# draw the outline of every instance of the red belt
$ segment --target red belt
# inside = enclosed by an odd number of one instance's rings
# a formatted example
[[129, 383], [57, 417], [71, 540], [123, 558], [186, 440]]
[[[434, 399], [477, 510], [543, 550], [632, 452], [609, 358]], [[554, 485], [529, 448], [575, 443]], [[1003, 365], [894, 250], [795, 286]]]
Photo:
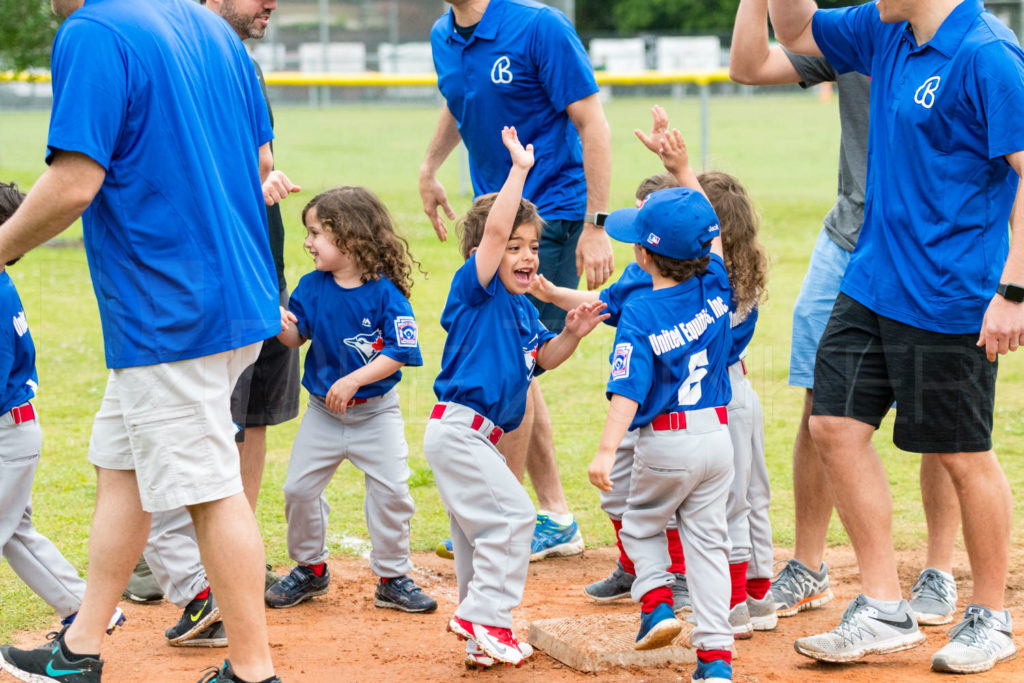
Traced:
[[748, 371], [747, 370], [745, 363], [746, 362], [742, 359], [738, 362], [740, 362], [742, 370], [744, 375], [746, 375]]
[[[495, 426], [489, 433], [484, 435], [492, 444], [496, 445], [503, 434], [503, 430]], [[441, 419], [447, 408], [447, 404], [439, 403], [434, 406], [430, 415], [430, 419]], [[474, 431], [479, 431], [485, 420], [483, 416], [475, 413], [470, 426]]]
[[[657, 431], [670, 430], [681, 430], [687, 427], [686, 417], [687, 413], [684, 411], [676, 412], [661, 414], [657, 416], [652, 420], [651, 425], [652, 429]], [[720, 424], [724, 425], [728, 425], [728, 415], [727, 408], [723, 406], [713, 408], [716, 412]]]
[[19, 424], [28, 421], [34, 420], [36, 417], [32, 403], [27, 403], [16, 407], [9, 411], [13, 419], [15, 424]]
[[368, 399], [362, 398], [354, 398], [347, 401], [346, 407], [350, 407], [355, 405], [359, 405], [367, 403]]

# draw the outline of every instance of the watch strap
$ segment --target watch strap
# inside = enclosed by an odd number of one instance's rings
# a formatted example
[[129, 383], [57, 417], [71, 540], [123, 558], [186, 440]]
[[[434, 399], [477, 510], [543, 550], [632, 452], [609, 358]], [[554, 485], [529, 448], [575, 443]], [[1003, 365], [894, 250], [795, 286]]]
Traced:
[[1020, 303], [1024, 302], [1024, 287], [1010, 283], [1000, 283], [997, 289], [997, 293], [1009, 301], [1016, 303]]
[[599, 227], [603, 227], [608, 214], [603, 212], [594, 212], [592, 213], [586, 213], [584, 217], [584, 223], [593, 224]]

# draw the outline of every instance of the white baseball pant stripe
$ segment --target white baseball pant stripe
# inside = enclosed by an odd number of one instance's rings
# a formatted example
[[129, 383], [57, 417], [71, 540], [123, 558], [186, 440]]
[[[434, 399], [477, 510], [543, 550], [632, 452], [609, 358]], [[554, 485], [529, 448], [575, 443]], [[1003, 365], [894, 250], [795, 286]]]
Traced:
[[9, 412], [0, 416], [0, 553], [19, 577], [63, 618], [78, 611], [85, 591], [85, 582], [49, 539], [37, 532], [32, 525], [31, 490], [41, 454], [42, 436], [38, 420], [32, 420], [16, 424]]
[[732, 646], [733, 636], [728, 620], [731, 586], [728, 562], [730, 547], [727, 530], [726, 503], [733, 474], [732, 444], [727, 427], [720, 424], [715, 409], [687, 411], [687, 429], [655, 431], [649, 426], [641, 428], [635, 452], [627, 510], [623, 516], [620, 536], [627, 554], [636, 566], [636, 577], [631, 590], [632, 598], [638, 603], [647, 592], [660, 587], [672, 587], [675, 577], [668, 571], [670, 560], [664, 531], [669, 521], [675, 519], [679, 527], [687, 566], [687, 580], [697, 624], [690, 637], [694, 647], [703, 650], [726, 650]]
[[455, 615], [473, 623], [512, 629], [511, 610], [520, 604], [527, 576], [536, 513], [531, 500], [522, 485], [507, 467], [504, 457], [486, 437], [495, 425], [485, 418], [479, 432], [470, 427], [475, 413], [471, 408], [448, 402], [442, 418], [429, 420], [424, 435], [424, 454], [433, 472], [438, 491], [449, 515], [460, 602]]
[[327, 525], [330, 510], [325, 491], [338, 466], [347, 459], [365, 475], [365, 519], [371, 543], [370, 563], [372, 571], [380, 577], [391, 578], [407, 574], [412, 568], [409, 553], [410, 522], [415, 510], [408, 486], [408, 451], [397, 391], [392, 390], [363, 404], [349, 406], [343, 415], [329, 412], [322, 397], [312, 396], [294, 442], [284, 488], [289, 556], [301, 565], [319, 564], [328, 558]]

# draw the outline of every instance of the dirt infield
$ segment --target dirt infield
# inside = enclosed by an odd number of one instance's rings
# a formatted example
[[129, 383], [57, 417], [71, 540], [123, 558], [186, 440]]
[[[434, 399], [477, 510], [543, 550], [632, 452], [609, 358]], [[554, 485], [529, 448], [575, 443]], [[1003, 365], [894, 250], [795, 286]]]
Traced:
[[[373, 608], [373, 578], [364, 559], [343, 557], [331, 559], [332, 584], [329, 594], [288, 610], [268, 610], [269, 634], [277, 671], [286, 683], [350, 681], [418, 681], [481, 680], [562, 682], [599, 679], [613, 681], [690, 681], [690, 667], [621, 670], [595, 675], [580, 674], [539, 652], [520, 669], [505, 669], [483, 672], [467, 671], [462, 663], [463, 644], [444, 629], [457, 601], [453, 564], [430, 554], [416, 553], [416, 581], [439, 600], [440, 610], [430, 615], [411, 615]], [[852, 550], [835, 547], [827, 552], [836, 600], [822, 608], [780, 621], [775, 632], [759, 632], [750, 640], [736, 643], [735, 681], [920, 681], [957, 680], [929, 671], [929, 656], [944, 643], [946, 627], [927, 628], [928, 641], [917, 649], [846, 665], [820, 665], [795, 653], [791, 644], [796, 637], [833, 628], [847, 603], [858, 591]], [[168, 647], [162, 635], [163, 629], [174, 623], [181, 612], [165, 601], [153, 606], [121, 603], [130, 620], [105, 645], [105, 681], [196, 682], [202, 669], [225, 658], [227, 650]], [[590, 550], [580, 557], [548, 560], [531, 565], [524, 602], [515, 613], [517, 633], [525, 637], [531, 620], [572, 615], [636, 613], [636, 607], [628, 600], [601, 606], [584, 597], [582, 586], [607, 574], [616, 556], [612, 548]], [[1017, 620], [1015, 631], [1020, 647], [1024, 623], [1024, 551], [1016, 549], [1012, 558], [1007, 603]], [[1022, 656], [970, 681], [1024, 681], [1024, 660]], [[902, 583], [907, 591], [923, 560], [923, 551], [906, 551], [899, 555]], [[955, 559], [962, 609], [970, 592], [966, 557], [961, 551]], [[16, 640], [23, 647], [38, 645], [43, 633], [22, 633]]]

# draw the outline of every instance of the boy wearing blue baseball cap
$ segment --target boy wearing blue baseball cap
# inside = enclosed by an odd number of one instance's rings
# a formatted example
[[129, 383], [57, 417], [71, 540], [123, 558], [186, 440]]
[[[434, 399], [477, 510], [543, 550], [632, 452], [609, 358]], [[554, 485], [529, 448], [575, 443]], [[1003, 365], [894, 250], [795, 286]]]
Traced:
[[[655, 191], [638, 207], [610, 213], [604, 226], [611, 238], [633, 244], [637, 264], [652, 276], [653, 292], [627, 301], [618, 324], [607, 391], [611, 403], [599, 449], [588, 470], [590, 481], [603, 491], [611, 491], [610, 473], [618, 446], [627, 431], [639, 430], [627, 510], [623, 515], [620, 538], [637, 571], [630, 595], [643, 606], [636, 649], [652, 649], [670, 644], [683, 628], [671, 609], [673, 577], [664, 530], [673, 517], [681, 532], [696, 625], [690, 637], [699, 657], [693, 681], [732, 681], [731, 661], [732, 631], [728, 621], [730, 589], [726, 503], [733, 472], [732, 443], [728, 432], [726, 406], [732, 397], [726, 362], [730, 344], [729, 304], [731, 292], [722, 253], [717, 217], [687, 162], [684, 168], [669, 170], [689, 186]], [[664, 144], [682, 144], [676, 131]]]

